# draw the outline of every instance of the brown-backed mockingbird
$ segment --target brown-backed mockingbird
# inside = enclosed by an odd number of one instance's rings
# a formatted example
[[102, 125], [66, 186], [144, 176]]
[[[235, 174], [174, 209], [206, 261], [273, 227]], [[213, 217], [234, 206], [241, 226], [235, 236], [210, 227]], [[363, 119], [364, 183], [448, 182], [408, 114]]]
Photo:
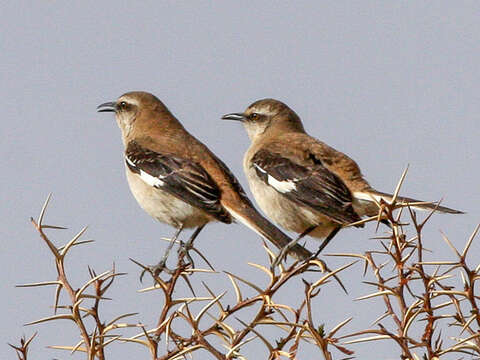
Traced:
[[[379, 210], [377, 203], [382, 200], [388, 202], [392, 201], [392, 195], [374, 190], [364, 178], [356, 162], [344, 154], [307, 134], [298, 115], [284, 103], [273, 99], [263, 99], [253, 103], [242, 113], [233, 113], [225, 115], [221, 119], [242, 121], [252, 143], [244, 156], [244, 169], [252, 192], [260, 208], [277, 224], [288, 230], [301, 234], [299, 238], [307, 234], [317, 238], [325, 238], [317, 254], [321, 251], [343, 226], [360, 221], [362, 216], [376, 216]], [[422, 209], [435, 209], [440, 212], [458, 214], [463, 212], [430, 203], [425, 203], [411, 198], [397, 197], [398, 202], [412, 203], [412, 207]]]

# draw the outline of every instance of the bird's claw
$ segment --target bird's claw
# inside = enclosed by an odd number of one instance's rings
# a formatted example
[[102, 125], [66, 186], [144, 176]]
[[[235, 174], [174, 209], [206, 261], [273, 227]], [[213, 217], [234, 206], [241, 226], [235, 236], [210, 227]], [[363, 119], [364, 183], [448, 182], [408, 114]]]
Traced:
[[[271, 265], [270, 270], [273, 272], [275, 268], [281, 264], [281, 263], [286, 257], [289, 251], [291, 250], [292, 246], [289, 244], [287, 245], [281, 249], [277, 256], [273, 259]], [[295, 245], [294, 243], [293, 246]]]
[[194, 262], [192, 258], [189, 253], [189, 251], [193, 249], [193, 244], [189, 241], [185, 242], [181, 241], [178, 250], [178, 257], [181, 258], [187, 257], [187, 265], [189, 265], [194, 268]]
[[146, 266], [142, 271], [140, 275], [140, 281], [141, 283], [146, 272], [149, 272], [152, 276], [154, 278], [158, 277], [162, 272], [164, 272], [170, 275], [174, 274], [174, 270], [170, 269], [166, 266], [166, 261], [163, 260], [158, 263], [159, 264]]

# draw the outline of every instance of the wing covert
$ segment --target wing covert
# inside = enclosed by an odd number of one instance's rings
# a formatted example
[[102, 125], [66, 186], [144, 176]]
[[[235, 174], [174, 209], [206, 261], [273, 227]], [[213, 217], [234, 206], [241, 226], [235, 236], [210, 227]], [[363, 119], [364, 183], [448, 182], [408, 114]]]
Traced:
[[352, 196], [348, 188], [339, 177], [325, 167], [320, 160], [316, 159], [312, 153], [307, 160], [308, 165], [302, 165], [291, 160], [277, 153], [262, 149], [257, 152], [252, 159], [253, 165], [257, 175], [261, 180], [291, 200], [299, 204], [313, 209], [332, 219], [334, 221], [340, 224], [344, 224], [358, 221], [360, 218], [353, 209], [352, 204]]

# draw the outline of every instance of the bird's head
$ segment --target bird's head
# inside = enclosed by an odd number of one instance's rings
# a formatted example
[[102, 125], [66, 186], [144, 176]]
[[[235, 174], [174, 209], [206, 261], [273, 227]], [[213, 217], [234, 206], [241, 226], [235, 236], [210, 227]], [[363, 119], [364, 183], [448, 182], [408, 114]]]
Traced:
[[242, 122], [252, 142], [273, 131], [287, 132], [288, 131], [304, 131], [301, 121], [297, 114], [285, 104], [275, 99], [262, 99], [253, 103], [242, 113], [232, 113], [224, 115], [221, 119], [228, 120], [234, 120]]
[[97, 112], [114, 112], [118, 125], [122, 132], [124, 138], [126, 138], [139, 126], [146, 126], [150, 122], [158, 122], [162, 114], [170, 114], [165, 105], [155, 96], [147, 92], [136, 91], [126, 93], [119, 97], [116, 101], [103, 103], [97, 107]]

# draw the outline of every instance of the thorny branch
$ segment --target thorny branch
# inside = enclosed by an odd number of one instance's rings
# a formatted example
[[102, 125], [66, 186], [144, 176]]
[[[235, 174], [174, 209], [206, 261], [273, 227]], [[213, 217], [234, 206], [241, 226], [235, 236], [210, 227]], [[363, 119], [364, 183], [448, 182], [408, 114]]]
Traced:
[[[444, 238], [458, 258], [458, 261], [424, 261], [425, 249], [423, 245], [422, 230], [435, 211], [435, 208], [422, 222], [418, 221], [417, 215], [408, 204], [398, 204], [394, 201], [390, 204], [383, 202], [379, 205], [380, 210], [378, 219], [386, 220], [390, 229], [390, 235], [386, 237], [377, 237], [384, 251], [369, 251], [364, 254], [342, 254], [346, 256], [364, 259], [366, 269], [370, 269], [376, 281], [364, 283], [376, 287], [377, 291], [356, 300], [364, 300], [381, 297], [386, 310], [375, 322], [380, 329], [365, 329], [342, 337], [342, 339], [368, 334], [375, 335], [345, 342], [348, 344], [389, 339], [394, 341], [401, 350], [401, 359], [438, 359], [440, 355], [448, 353], [466, 353], [480, 358], [480, 332], [478, 306], [479, 297], [474, 295], [475, 283], [480, 277], [480, 264], [474, 270], [466, 265], [466, 256], [471, 244], [479, 229], [478, 225], [468, 241], [461, 255], [445, 235]], [[441, 331], [445, 326], [442, 321], [450, 319], [449, 326], [461, 327], [460, 334], [467, 330], [471, 335], [468, 339], [452, 338], [455, 343], [444, 348], [447, 338]], [[446, 281], [454, 277], [448, 273], [457, 268], [464, 269], [465, 277], [462, 272], [463, 291], [454, 290], [453, 285], [447, 285]], [[401, 221], [402, 210], [407, 207], [412, 225], [415, 235], [409, 240], [405, 232], [408, 226]], [[389, 318], [395, 326], [383, 325], [380, 321]], [[393, 264], [394, 273], [388, 273], [387, 264]], [[453, 309], [455, 313], [443, 314], [447, 309]], [[468, 306], [462, 306], [461, 301], [469, 301]], [[437, 266], [433, 271], [429, 271], [430, 265]], [[474, 329], [471, 325], [475, 319], [477, 325]], [[449, 299], [442, 303], [445, 297]], [[414, 328], [422, 331], [413, 331]], [[412, 335], [418, 333], [422, 335]]]
[[[48, 246], [54, 258], [57, 278], [52, 281], [21, 285], [25, 287], [55, 285], [54, 315], [29, 323], [34, 324], [65, 319], [71, 320], [78, 328], [80, 339], [77, 344], [52, 348], [85, 353], [88, 359], [105, 359], [104, 349], [112, 344], [133, 343], [145, 346], [154, 360], [183, 359], [200, 351], [202, 359], [206, 353], [216, 359], [246, 359], [244, 351], [252, 341], [263, 345], [268, 359], [296, 359], [303, 346], [314, 348], [325, 359], [334, 359], [336, 354], [350, 359], [354, 352], [345, 346], [361, 343], [388, 339], [394, 341], [401, 359], [436, 359], [447, 353], [468, 354], [480, 360], [480, 325], [479, 298], [475, 287], [480, 275], [480, 265], [470, 266], [467, 260], [469, 249], [479, 230], [478, 225], [460, 253], [444, 235], [445, 243], [452, 249], [455, 259], [443, 261], [426, 261], [422, 231], [434, 210], [422, 222], [407, 204], [380, 202], [378, 216], [367, 220], [387, 223], [390, 230], [387, 236], [377, 237], [379, 249], [370, 250], [363, 254], [332, 254], [338, 256], [361, 259], [374, 280], [363, 282], [376, 290], [356, 300], [371, 301], [376, 298], [381, 299], [385, 310], [375, 322], [376, 328], [365, 327], [348, 335], [336, 336], [353, 318], [342, 319], [329, 333], [314, 319], [315, 301], [322, 294], [328, 294], [325, 285], [333, 279], [339, 281], [336, 275], [354, 263], [349, 263], [333, 271], [318, 259], [272, 268], [273, 252], [264, 244], [268, 265], [248, 263], [268, 279], [266, 286], [229, 272], [223, 275], [211, 270], [193, 268], [190, 262], [184, 263], [184, 254], [179, 256], [175, 269], [171, 272], [152, 276], [154, 285], [140, 291], [160, 291], [160, 310], [158, 315], [156, 328], [146, 330], [141, 324], [123, 323], [119, 321], [136, 314], [123, 314], [107, 322], [100, 318], [100, 307], [107, 299], [105, 294], [119, 275], [114, 268], [99, 275], [89, 267], [90, 280], [77, 289], [71, 284], [65, 266], [66, 255], [76, 246], [92, 242], [88, 240], [80, 240], [86, 229], [82, 229], [67, 245], [56, 247], [44, 231], [61, 227], [45, 225], [43, 221], [50, 195], [37, 220], [32, 222], [44, 243]], [[233, 288], [216, 294], [205, 282], [198, 281], [198, 272], [212, 277], [227, 276]], [[297, 305], [277, 302], [278, 294], [289, 283], [305, 291], [297, 293]], [[30, 340], [21, 339], [20, 346], [13, 346], [19, 359], [26, 360]], [[119, 334], [112, 334], [113, 330], [140, 327], [141, 333], [129, 337]], [[268, 326], [282, 330], [283, 337], [272, 339]], [[452, 339], [447, 337], [446, 325], [458, 329], [458, 335]], [[455, 270], [460, 275], [461, 286], [453, 284]], [[68, 300], [67, 305], [59, 305], [62, 290]], [[192, 291], [192, 297], [177, 297], [181, 291]], [[194, 291], [201, 284], [204, 296], [197, 296]], [[227, 293], [234, 294], [234, 302], [225, 300]], [[312, 282], [306, 281], [304, 277], [307, 273], [315, 277]], [[410, 225], [404, 223], [405, 214], [409, 215]]]

